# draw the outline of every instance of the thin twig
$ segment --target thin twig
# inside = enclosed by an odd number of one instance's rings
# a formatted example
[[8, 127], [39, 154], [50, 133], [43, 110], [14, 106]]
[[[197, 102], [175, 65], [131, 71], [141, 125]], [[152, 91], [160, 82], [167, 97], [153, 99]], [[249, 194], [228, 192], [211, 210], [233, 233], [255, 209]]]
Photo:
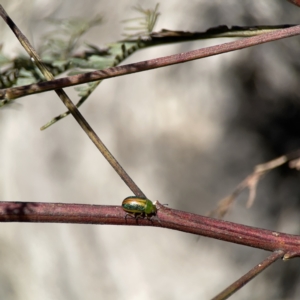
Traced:
[[[111, 165], [126, 184], [136, 196], [146, 198], [145, 194], [144, 194], [126, 172], [110, 152], [104, 144], [100, 139], [92, 128], [79, 111], [64, 91], [60, 88], [56, 88], [55, 91], [65, 105], [79, 124], [106, 159]], [[12, 20], [7, 14], [0, 4], [0, 15], [12, 30], [22, 45], [41, 71], [47, 80], [53, 80], [54, 78], [51, 73], [43, 63], [41, 59], [37, 53], [28, 40]]]
[[213, 298], [211, 299], [214, 300], [223, 300], [227, 299], [241, 288], [251, 280], [253, 279], [264, 270], [276, 261], [282, 257], [284, 253], [283, 251], [279, 250], [280, 251], [276, 251], [260, 263], [257, 265], [243, 276], [229, 286], [219, 294]]
[[246, 48], [273, 41], [298, 35], [300, 34], [300, 24], [289, 28], [277, 30], [272, 32], [236, 41], [187, 52], [159, 58], [121, 66], [114, 67], [103, 70], [99, 70], [76, 75], [45, 82], [24, 86], [0, 90], [0, 99], [5, 99], [9, 100], [33, 94], [80, 84], [130, 74], [177, 64], [216, 55]]

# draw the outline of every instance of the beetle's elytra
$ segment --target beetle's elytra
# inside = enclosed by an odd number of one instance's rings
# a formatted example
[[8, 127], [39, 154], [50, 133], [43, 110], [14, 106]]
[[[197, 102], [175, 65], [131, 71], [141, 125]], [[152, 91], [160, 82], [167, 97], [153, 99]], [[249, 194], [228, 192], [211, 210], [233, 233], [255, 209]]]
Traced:
[[148, 199], [136, 197], [135, 196], [131, 196], [126, 198], [125, 198], [122, 203], [122, 207], [127, 213], [131, 214], [135, 217], [142, 217], [146, 216], [148, 218], [151, 216], [156, 214], [157, 210], [155, 203]]

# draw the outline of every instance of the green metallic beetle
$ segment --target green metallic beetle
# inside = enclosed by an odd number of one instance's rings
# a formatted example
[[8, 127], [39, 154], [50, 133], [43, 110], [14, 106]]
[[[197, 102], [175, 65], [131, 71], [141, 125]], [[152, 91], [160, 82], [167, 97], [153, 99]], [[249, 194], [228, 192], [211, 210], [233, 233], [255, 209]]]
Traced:
[[129, 215], [133, 215], [136, 218], [140, 217], [142, 218], [146, 216], [148, 218], [156, 214], [157, 213], [156, 202], [153, 203], [150, 199], [143, 198], [132, 196], [129, 197], [125, 198], [122, 203], [122, 207], [124, 211], [126, 211]]

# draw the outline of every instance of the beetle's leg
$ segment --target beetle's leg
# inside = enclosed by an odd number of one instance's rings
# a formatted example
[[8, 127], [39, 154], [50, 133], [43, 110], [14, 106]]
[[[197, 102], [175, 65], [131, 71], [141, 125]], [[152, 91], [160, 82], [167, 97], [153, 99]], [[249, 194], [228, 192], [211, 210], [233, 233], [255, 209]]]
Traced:
[[131, 213], [126, 213], [125, 217], [126, 223], [127, 221], [127, 217], [130, 216], [131, 218], [135, 218], [136, 219], [135, 215], [129, 214]]
[[125, 217], [126, 222], [127, 221], [127, 217], [130, 216], [130, 217], [135, 219], [136, 221], [140, 218], [143, 219], [144, 217], [143, 213], [127, 213]]
[[148, 221], [149, 220], [152, 224], [154, 220], [156, 220], [161, 224], [160, 220], [159, 219], [156, 214], [152, 214], [154, 213], [150, 214], [147, 214], [145, 215]]

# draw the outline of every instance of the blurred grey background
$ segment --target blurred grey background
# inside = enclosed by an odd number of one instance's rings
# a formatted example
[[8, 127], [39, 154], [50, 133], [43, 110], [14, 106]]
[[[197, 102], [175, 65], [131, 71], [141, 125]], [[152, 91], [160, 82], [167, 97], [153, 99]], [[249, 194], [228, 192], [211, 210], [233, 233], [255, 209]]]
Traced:
[[[170, 207], [200, 214], [204, 214], [215, 207], [219, 200], [230, 193], [253, 169], [255, 165], [272, 159], [300, 147], [299, 36], [288, 39], [189, 63], [107, 80], [100, 85], [81, 110], [83, 114], [111, 151], [150, 199], [168, 203]], [[0, 300], [43, 299], [209, 299], [268, 256], [267, 252], [174, 231], [155, 228], [52, 224], [2, 223], [0, 233]], [[53, 91], [19, 99], [16, 105], [0, 111], [0, 201], [31, 201], [119, 205], [124, 198], [132, 194], [70, 116], [42, 133], [38, 128], [65, 109]], [[41, 36], [47, 29], [46, 18], [92, 17], [101, 13], [105, 19], [104, 24], [91, 30], [83, 40], [100, 47], [122, 38], [122, 20], [137, 16], [132, 7], [139, 4], [146, 8], [154, 8], [156, 1], [85, 1], [31, 0], [15, 1], [3, 0], [2, 5], [34, 45], [38, 47]], [[299, 9], [286, 1], [176, 1], [161, 2], [160, 7], [161, 16], [155, 29], [202, 31], [221, 24], [246, 26], [299, 23]], [[226, 219], [248, 225], [299, 235], [300, 183], [299, 172], [283, 167], [272, 172], [260, 182], [254, 206], [248, 210], [244, 207], [248, 193], [243, 193]], [[288, 262], [278, 261], [230, 299], [300, 299], [300, 262], [295, 259]], [[124, 62], [129, 63], [191, 50], [228, 41], [221, 39], [158, 47], [138, 52]], [[0, 27], [4, 52], [13, 57], [24, 51], [2, 20]], [[77, 95], [73, 88], [67, 90], [74, 101]]]

